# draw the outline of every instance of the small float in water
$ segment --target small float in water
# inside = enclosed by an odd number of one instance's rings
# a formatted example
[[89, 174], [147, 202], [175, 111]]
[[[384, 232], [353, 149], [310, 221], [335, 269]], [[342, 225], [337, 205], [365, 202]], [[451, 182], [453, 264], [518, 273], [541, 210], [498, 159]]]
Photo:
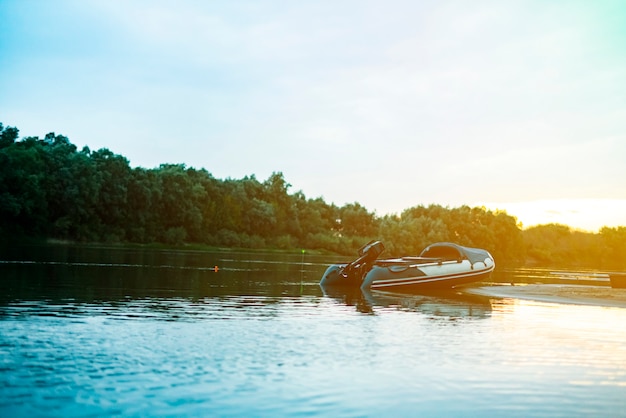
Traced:
[[359, 257], [350, 263], [340, 264], [334, 264], [328, 267], [319, 284], [323, 287], [339, 286], [378, 290], [410, 292], [432, 289], [439, 289], [450, 288], [487, 279], [495, 267], [495, 261], [488, 251], [481, 249], [466, 247], [454, 243], [444, 242], [431, 244], [422, 251], [419, 256], [408, 256], [399, 258], [383, 259], [377, 259], [384, 250], [384, 244], [379, 241], [371, 241], [359, 250]]

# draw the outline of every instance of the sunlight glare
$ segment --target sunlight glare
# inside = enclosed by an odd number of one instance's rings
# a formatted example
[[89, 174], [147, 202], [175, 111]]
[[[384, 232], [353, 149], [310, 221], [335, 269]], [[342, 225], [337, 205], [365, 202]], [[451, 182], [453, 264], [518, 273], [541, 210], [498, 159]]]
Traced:
[[505, 210], [508, 214], [517, 218], [524, 229], [537, 225], [555, 223], [567, 225], [574, 229], [592, 232], [597, 232], [604, 226], [613, 227], [626, 226], [626, 199], [560, 199], [556, 200], [541, 200], [521, 202], [480, 203], [476, 206], [484, 206], [491, 210]]

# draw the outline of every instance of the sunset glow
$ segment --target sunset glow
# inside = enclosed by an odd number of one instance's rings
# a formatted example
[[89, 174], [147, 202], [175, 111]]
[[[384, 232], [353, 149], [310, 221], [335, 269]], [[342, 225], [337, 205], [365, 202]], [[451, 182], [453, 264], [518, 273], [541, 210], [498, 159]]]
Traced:
[[504, 210], [510, 215], [515, 216], [525, 229], [540, 224], [554, 223], [568, 225], [575, 229], [591, 232], [596, 232], [604, 226], [613, 227], [626, 225], [626, 199], [563, 199], [561, 200], [545, 200], [526, 202], [504, 203], [479, 203], [478, 206], [484, 206], [492, 210]]

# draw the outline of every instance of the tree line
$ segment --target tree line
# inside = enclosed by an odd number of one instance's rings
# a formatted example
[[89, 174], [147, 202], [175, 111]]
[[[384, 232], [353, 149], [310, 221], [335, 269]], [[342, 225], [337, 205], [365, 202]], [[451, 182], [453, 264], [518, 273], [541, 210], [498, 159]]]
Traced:
[[575, 231], [564, 225], [544, 225], [522, 230], [516, 218], [503, 211], [490, 211], [483, 207], [464, 206], [452, 208], [435, 205], [411, 207], [398, 215], [378, 216], [356, 202], [339, 206], [327, 203], [321, 198], [307, 198], [302, 191], [289, 193], [290, 185], [280, 171], [261, 182], [253, 175], [238, 179], [216, 179], [207, 170], [187, 167], [183, 164], [163, 164], [156, 168], [131, 167], [127, 159], [105, 148], [92, 152], [87, 146], [80, 150], [65, 136], [49, 133], [43, 138], [29, 136], [19, 139], [19, 129], [0, 124], [0, 236], [5, 240], [22, 237], [62, 239], [81, 242], [186, 244], [193, 243], [222, 247], [324, 250], [342, 254], [353, 254], [362, 245], [372, 239], [380, 239], [385, 243], [387, 255], [417, 254], [431, 242], [451, 241], [464, 245], [488, 249], [499, 263], [524, 263], [530, 261], [539, 265], [563, 265], [602, 268], [626, 268], [626, 227], [604, 228], [597, 234]]

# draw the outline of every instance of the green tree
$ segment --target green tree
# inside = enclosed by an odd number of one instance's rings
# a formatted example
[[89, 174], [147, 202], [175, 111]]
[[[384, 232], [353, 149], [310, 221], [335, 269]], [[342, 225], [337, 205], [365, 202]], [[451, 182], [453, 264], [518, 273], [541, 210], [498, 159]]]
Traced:
[[620, 226], [618, 227], [603, 227], [600, 231], [600, 240], [602, 259], [602, 265], [608, 268], [613, 269], [626, 270], [626, 226]]
[[355, 236], [360, 237], [373, 238], [376, 236], [378, 229], [378, 223], [374, 213], [367, 212], [366, 208], [355, 202], [355, 203], [345, 205], [339, 209], [339, 214], [341, 233], [348, 236]]
[[46, 235], [48, 231], [47, 208], [48, 204], [45, 189], [45, 177], [46, 173], [41, 141], [35, 137], [28, 137], [22, 141], [13, 143], [0, 149], [0, 233], [16, 236], [25, 235], [33, 236]]
[[126, 231], [128, 227], [129, 212], [128, 199], [128, 187], [131, 176], [131, 171], [128, 160], [124, 157], [114, 153], [107, 149], [107, 147], [91, 153], [91, 158], [95, 165], [97, 172], [97, 180], [99, 192], [95, 210], [98, 221], [97, 229], [102, 240], [115, 242], [126, 240]]
[[104, 148], [92, 153], [87, 146], [80, 151], [65, 136], [49, 133], [44, 138], [28, 137], [18, 140], [18, 129], [0, 124], [0, 235], [5, 236], [57, 237], [75, 240], [149, 242], [156, 241], [178, 245], [188, 242], [201, 242], [217, 245], [259, 248], [267, 245], [282, 248], [315, 248], [351, 255], [368, 240], [376, 238], [384, 241], [388, 255], [417, 254], [432, 242], [449, 241], [490, 250], [500, 265], [513, 261], [522, 262], [527, 258], [536, 264], [548, 266], [603, 266], [608, 269], [624, 269], [626, 257], [626, 227], [604, 228], [597, 234], [575, 231], [564, 225], [550, 224], [521, 230], [516, 218], [502, 211], [492, 212], [483, 207], [443, 207], [439, 205], [417, 206], [404, 210], [401, 214], [378, 217], [356, 202], [340, 207], [327, 203], [321, 198], [307, 199], [303, 192], [289, 193], [290, 186], [281, 172], [275, 172], [261, 183], [252, 175], [239, 180], [214, 178], [204, 169], [187, 168], [184, 164], [164, 164], [155, 169], [131, 168], [127, 159]]
[[19, 130], [14, 127], [4, 127], [2, 123], [0, 123], [0, 149], [8, 147], [8, 146], [13, 145], [18, 138], [19, 134]]
[[523, 234], [526, 247], [526, 253], [531, 259], [533, 263], [545, 265], [563, 265], [570, 257], [569, 250], [569, 246], [571, 231], [569, 227], [564, 224], [550, 224], [540, 225], [526, 229]]

